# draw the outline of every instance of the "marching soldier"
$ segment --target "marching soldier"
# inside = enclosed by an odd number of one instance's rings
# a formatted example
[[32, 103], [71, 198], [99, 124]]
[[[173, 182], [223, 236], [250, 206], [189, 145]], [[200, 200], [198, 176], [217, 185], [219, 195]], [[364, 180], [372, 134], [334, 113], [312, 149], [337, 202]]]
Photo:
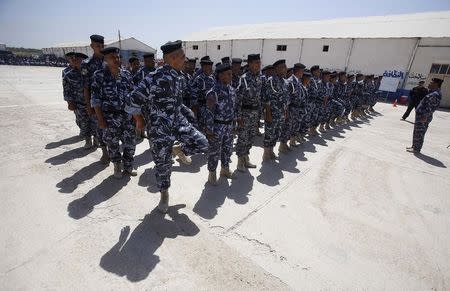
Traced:
[[[185, 62], [185, 57], [181, 41], [173, 41], [161, 46], [165, 64], [146, 76], [138, 86], [130, 95], [129, 105], [126, 110], [133, 115], [139, 128], [145, 128], [141, 108], [148, 108], [149, 116], [146, 122], [150, 124], [150, 136], [153, 142], [152, 153], [155, 164], [157, 186], [161, 194], [161, 198], [158, 207], [159, 211], [166, 213], [168, 209], [171, 171], [173, 153], [185, 161], [187, 155], [206, 152], [208, 148], [208, 142], [205, 136], [191, 125], [185, 117], [186, 112], [192, 113], [182, 102], [182, 91], [180, 74]], [[180, 146], [174, 146], [175, 140], [180, 141]]]
[[[122, 166], [124, 173], [133, 176], [138, 175], [133, 169], [133, 165], [135, 149], [135, 127], [131, 115], [125, 112], [125, 108], [127, 100], [127, 95], [133, 90], [133, 86], [131, 75], [128, 71], [121, 68], [120, 53], [119, 49], [114, 47], [109, 47], [102, 50], [105, 60], [106, 66], [94, 73], [92, 85], [92, 96], [91, 103], [95, 110], [97, 117], [99, 126], [103, 131], [103, 139], [107, 146], [109, 156], [114, 166], [114, 177], [119, 179], [122, 178]], [[124, 152], [121, 155], [119, 141]]]
[[93, 78], [94, 72], [103, 68], [103, 56], [101, 52], [104, 47], [104, 37], [100, 35], [90, 35], [91, 42], [90, 46], [94, 52], [93, 56], [83, 61], [81, 65], [81, 71], [83, 82], [85, 103], [87, 112], [91, 115], [95, 123], [95, 140], [96, 144], [101, 147], [102, 151], [102, 155], [100, 159], [101, 163], [109, 163], [109, 158], [108, 153], [105, 142], [103, 140], [103, 133], [102, 129], [98, 125], [98, 121], [96, 118], [95, 110], [93, 108], [91, 104], [91, 89]]
[[80, 129], [80, 134], [85, 140], [84, 148], [88, 149], [92, 147], [92, 137], [95, 125], [92, 120], [86, 109], [86, 104], [84, 99], [83, 86], [81, 71], [81, 62], [88, 57], [82, 53], [70, 52], [65, 55], [69, 61], [70, 65], [62, 71], [63, 91], [64, 100], [68, 103], [68, 109], [74, 112], [76, 120], [76, 123]]

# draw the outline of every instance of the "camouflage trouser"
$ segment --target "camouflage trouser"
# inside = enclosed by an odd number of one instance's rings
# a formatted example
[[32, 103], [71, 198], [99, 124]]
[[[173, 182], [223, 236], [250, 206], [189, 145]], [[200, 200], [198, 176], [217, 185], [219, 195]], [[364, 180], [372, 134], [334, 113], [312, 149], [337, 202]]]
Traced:
[[378, 93], [374, 93], [371, 97], [370, 103], [369, 105], [373, 107], [374, 106], [375, 106], [378, 100]]
[[413, 148], [416, 150], [420, 151], [423, 145], [424, 141], [424, 137], [430, 123], [432, 119], [432, 117], [428, 118], [429, 119], [425, 122], [421, 122], [420, 120], [423, 116], [418, 115], [416, 114], [414, 127], [413, 136]]
[[93, 120], [94, 117], [90, 116], [87, 112], [86, 107], [85, 105], [77, 104], [77, 108], [74, 111], [76, 122], [76, 123], [80, 129], [80, 135], [86, 138], [87, 138], [91, 137], [94, 133], [95, 123]]
[[155, 173], [158, 190], [168, 189], [171, 184], [172, 150], [175, 139], [181, 143], [181, 148], [186, 155], [190, 155], [207, 152], [208, 148], [208, 142], [205, 136], [185, 119], [182, 115], [177, 117], [182, 120], [179, 124], [172, 125], [156, 123], [153, 120], [150, 129], [150, 136], [153, 142], [152, 149], [152, 153], [155, 164]]
[[219, 124], [215, 123], [213, 132], [215, 135], [215, 139], [209, 141], [208, 158], [208, 171], [215, 171], [217, 167], [219, 159], [220, 157], [221, 163], [222, 168], [228, 168], [231, 161], [230, 157], [232, 156], [233, 138], [232, 132], [233, 128], [233, 124]]
[[236, 147], [236, 153], [238, 157], [241, 157], [249, 154], [249, 152], [253, 144], [253, 140], [256, 135], [258, 129], [258, 125], [260, 118], [260, 110], [242, 110], [243, 127], [238, 129], [237, 135], [238, 135]]
[[283, 142], [287, 142], [291, 137], [295, 137], [296, 135], [300, 133], [302, 120], [304, 119], [305, 113], [305, 109], [301, 107], [297, 106], [298, 107], [290, 106], [289, 109], [289, 117], [285, 122], [282, 131], [281, 141]]
[[265, 122], [265, 129], [264, 142], [264, 147], [274, 147], [276, 144], [279, 139], [280, 141], [282, 129], [285, 119], [284, 121], [284, 116], [285, 115], [280, 112], [276, 112], [276, 113], [272, 111], [272, 121], [271, 123]]
[[303, 120], [305, 121], [303, 122], [302, 123], [302, 133], [306, 133], [313, 124], [314, 122], [314, 113], [316, 106], [314, 102], [308, 102], [307, 105], [306, 114]]
[[352, 96], [352, 105], [353, 109], [360, 109], [361, 107], [361, 100], [360, 96]]
[[104, 134], [104, 130], [98, 127], [98, 120], [96, 116], [97, 115], [91, 115], [91, 119], [93, 124], [93, 129], [94, 135], [100, 147], [106, 146], [106, 144], [103, 138]]
[[[103, 130], [103, 141], [106, 143], [109, 156], [112, 163], [118, 163], [123, 162], [124, 170], [131, 171], [133, 168], [134, 155], [136, 146], [135, 143], [135, 127], [131, 115], [121, 111], [112, 113], [110, 112], [104, 112], [104, 117], [106, 122], [107, 128]], [[119, 141], [121, 144], [123, 153], [121, 155]]]
[[324, 106], [325, 105], [319, 105], [318, 118], [318, 123], [324, 123], [328, 122], [329, 110], [330, 106], [330, 102], [328, 102], [328, 104]]
[[344, 116], [345, 116], [349, 115], [352, 109], [352, 105], [350, 99], [346, 98], [344, 99], [342, 99], [345, 110], [344, 112]]
[[340, 99], [332, 99], [330, 102], [330, 118], [328, 118], [333, 120], [338, 117], [342, 117], [343, 116], [345, 111], [345, 107], [342, 100]]

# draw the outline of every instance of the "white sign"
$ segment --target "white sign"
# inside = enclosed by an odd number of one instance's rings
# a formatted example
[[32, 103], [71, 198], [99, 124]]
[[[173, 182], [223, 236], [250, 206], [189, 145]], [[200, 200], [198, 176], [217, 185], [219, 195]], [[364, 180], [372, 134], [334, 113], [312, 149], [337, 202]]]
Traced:
[[379, 90], [384, 91], [392, 92], [396, 92], [399, 84], [400, 78], [388, 77], [383, 77], [380, 84]]

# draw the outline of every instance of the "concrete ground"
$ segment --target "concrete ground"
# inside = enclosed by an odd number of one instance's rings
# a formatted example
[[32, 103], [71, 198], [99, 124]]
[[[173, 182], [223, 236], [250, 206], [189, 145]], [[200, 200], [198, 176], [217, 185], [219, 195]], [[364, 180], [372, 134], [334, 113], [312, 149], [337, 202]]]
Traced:
[[[450, 112], [435, 112], [421, 155], [404, 152], [411, 142], [413, 123], [398, 121], [406, 107], [377, 104], [378, 114], [328, 132], [307, 142], [273, 164], [261, 165], [262, 148], [260, 137], [251, 153], [251, 158], [259, 166], [229, 182], [222, 180], [218, 187], [206, 186], [207, 173], [205, 156], [194, 156], [192, 166], [174, 165], [170, 192], [172, 206], [168, 215], [162, 217], [154, 209], [160, 197], [156, 190], [152, 159], [146, 141], [138, 145], [136, 157], [138, 176], [118, 181], [110, 177], [114, 169], [99, 164], [100, 150], [83, 150], [73, 115], [62, 100], [61, 68], [0, 66], [0, 196], [0, 290], [122, 290], [137, 289], [172, 290], [450, 290], [450, 170]], [[237, 159], [233, 156], [233, 169]]]

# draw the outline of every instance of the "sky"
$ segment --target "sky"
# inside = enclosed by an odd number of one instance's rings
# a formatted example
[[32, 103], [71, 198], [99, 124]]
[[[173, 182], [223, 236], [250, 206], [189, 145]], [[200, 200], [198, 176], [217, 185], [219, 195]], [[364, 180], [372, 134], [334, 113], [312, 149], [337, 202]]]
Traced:
[[170, 40], [182, 39], [192, 33], [218, 26], [274, 22], [314, 20], [347, 17], [355, 17], [450, 10], [450, 0], [381, 0], [359, 1], [336, 0], [332, 1], [297, 0], [275, 1], [237, 1], [233, 0], [221, 1], [206, 1], [202, 0], [182, 1], [177, 0], [163, 1], [137, 0], [138, 1], [94, 0], [51, 1], [11, 0], [0, 0], [0, 42], [12, 47], [42, 48], [65, 42], [88, 41], [91, 34], [102, 34], [107, 39], [117, 39], [117, 32], [120, 28], [121, 37], [134, 37], [159, 50], [160, 45]]

